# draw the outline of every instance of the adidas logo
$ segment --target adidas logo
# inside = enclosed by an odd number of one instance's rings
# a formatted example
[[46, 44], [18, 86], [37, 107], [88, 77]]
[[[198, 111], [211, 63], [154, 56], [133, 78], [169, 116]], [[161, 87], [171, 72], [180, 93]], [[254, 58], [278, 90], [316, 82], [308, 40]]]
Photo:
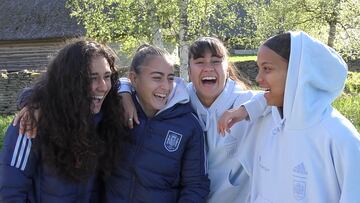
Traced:
[[298, 165], [293, 168], [293, 172], [299, 174], [303, 175], [307, 175], [308, 174], [306, 170], [305, 165], [302, 163]]

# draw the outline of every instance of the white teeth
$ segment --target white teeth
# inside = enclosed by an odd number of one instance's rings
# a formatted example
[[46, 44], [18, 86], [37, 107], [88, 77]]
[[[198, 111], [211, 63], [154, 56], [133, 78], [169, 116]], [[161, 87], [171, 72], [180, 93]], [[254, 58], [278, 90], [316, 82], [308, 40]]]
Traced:
[[166, 96], [166, 94], [164, 94], [156, 93], [155, 96], [163, 98], [167, 97]]
[[216, 80], [216, 77], [210, 76], [206, 76], [208, 77], [203, 77], [202, 80]]
[[103, 96], [93, 96], [93, 99], [97, 100], [101, 100], [105, 97]]

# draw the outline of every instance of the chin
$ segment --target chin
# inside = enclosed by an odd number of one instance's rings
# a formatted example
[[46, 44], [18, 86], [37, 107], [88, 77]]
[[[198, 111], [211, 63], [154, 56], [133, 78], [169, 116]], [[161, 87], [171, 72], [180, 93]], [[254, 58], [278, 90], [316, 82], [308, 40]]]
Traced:
[[91, 111], [93, 112], [91, 113], [96, 114], [100, 112], [100, 109], [95, 109]]

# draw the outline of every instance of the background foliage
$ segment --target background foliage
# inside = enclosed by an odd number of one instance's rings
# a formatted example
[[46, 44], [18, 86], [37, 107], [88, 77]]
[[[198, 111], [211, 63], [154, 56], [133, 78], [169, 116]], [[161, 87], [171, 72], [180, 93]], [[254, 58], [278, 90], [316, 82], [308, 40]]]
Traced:
[[123, 50], [130, 51], [141, 43], [146, 42], [154, 44], [158, 43], [155, 34], [160, 31], [162, 43], [170, 43], [179, 44], [181, 28], [181, 2], [185, 5], [186, 18], [184, 23], [186, 31], [186, 40], [192, 40], [199, 36], [214, 35], [224, 38], [229, 31], [241, 25], [241, 18], [237, 18], [240, 12], [241, 5], [239, 0], [195, 0], [189, 1], [185, 0], [105, 0], [101, 1], [95, 0], [68, 0], [67, 7], [72, 11], [71, 15], [76, 17], [80, 23], [84, 25], [87, 31], [87, 35], [93, 38], [106, 42], [113, 41], [121, 43]]
[[246, 28], [252, 30], [251, 35], [244, 37], [240, 37], [240, 41], [244, 44], [253, 48], [257, 48], [262, 41], [273, 35], [290, 30], [302, 30], [326, 43], [342, 54], [345, 59], [349, 60], [358, 58], [360, 54], [360, 0], [274, 0], [270, 1], [266, 0], [259, 0], [255, 1], [249, 0], [243, 3], [247, 16], [247, 23]]
[[256, 49], [262, 41], [273, 35], [290, 30], [302, 30], [317, 38], [333, 47], [347, 59], [353, 59], [359, 57], [360, 53], [360, 0], [254, 0], [144, 0], [69, 0], [67, 6], [77, 20], [85, 26], [88, 36], [107, 42], [119, 42], [123, 51], [130, 53], [141, 43], [146, 42], [154, 44], [161, 44], [168, 43], [180, 46], [182, 39], [187, 44], [199, 36], [215, 35], [227, 42], [228, 46], [249, 49]]

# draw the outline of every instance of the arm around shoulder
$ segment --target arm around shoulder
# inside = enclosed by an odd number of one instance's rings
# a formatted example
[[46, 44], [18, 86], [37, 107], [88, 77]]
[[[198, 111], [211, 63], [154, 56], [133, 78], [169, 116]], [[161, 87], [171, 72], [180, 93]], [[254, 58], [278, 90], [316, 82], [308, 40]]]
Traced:
[[32, 144], [31, 140], [24, 135], [18, 135], [18, 126], [14, 126], [10, 125], [6, 133], [3, 147], [0, 153], [0, 202], [34, 202], [33, 198], [33, 189], [32, 176], [35, 170], [35, 165], [36, 159], [32, 151]]
[[267, 103], [263, 93], [259, 93], [255, 95], [254, 95], [251, 99], [243, 104], [242, 104], [245, 108], [248, 114], [249, 119], [250, 121], [254, 121], [255, 120], [263, 115], [267, 107]]

